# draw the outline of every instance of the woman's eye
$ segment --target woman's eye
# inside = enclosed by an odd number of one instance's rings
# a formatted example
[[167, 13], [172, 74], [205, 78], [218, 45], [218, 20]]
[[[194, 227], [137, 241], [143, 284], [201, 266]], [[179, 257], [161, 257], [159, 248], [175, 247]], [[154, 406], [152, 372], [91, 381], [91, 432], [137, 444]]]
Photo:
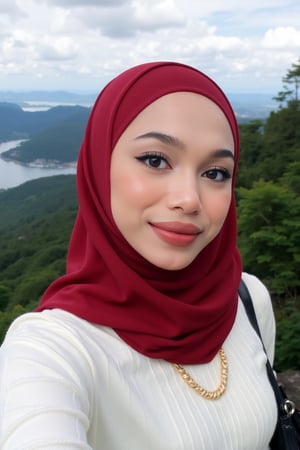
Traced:
[[216, 168], [212, 168], [214, 169], [210, 169], [205, 172], [204, 172], [203, 176], [215, 181], [220, 182], [224, 181], [230, 178], [231, 178], [231, 176], [228, 170], [224, 169]]
[[164, 156], [157, 154], [146, 154], [135, 158], [138, 160], [142, 162], [146, 165], [151, 168], [158, 169], [165, 169], [170, 167], [169, 164]]

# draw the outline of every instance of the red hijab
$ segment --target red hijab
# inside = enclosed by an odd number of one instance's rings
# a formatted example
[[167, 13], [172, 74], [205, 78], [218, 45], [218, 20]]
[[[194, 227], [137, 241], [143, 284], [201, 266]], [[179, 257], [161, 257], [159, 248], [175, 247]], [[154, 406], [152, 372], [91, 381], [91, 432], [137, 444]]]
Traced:
[[60, 308], [93, 323], [111, 327], [128, 344], [137, 351], [147, 356], [183, 364], [206, 363], [215, 356], [232, 328], [237, 310], [238, 288], [241, 276], [241, 260], [236, 245], [236, 214], [234, 196], [224, 225], [218, 235], [198, 256], [189, 266], [181, 270], [169, 271], [154, 266], [138, 254], [126, 241], [117, 228], [112, 217], [110, 201], [110, 163], [111, 153], [119, 137], [132, 120], [148, 105], [160, 97], [171, 92], [188, 91], [204, 95], [220, 107], [226, 116], [231, 127], [235, 144], [235, 168], [239, 151], [238, 128], [234, 114], [229, 102], [219, 87], [205, 75], [192, 67], [172, 62], [157, 62], [139, 65], [124, 72], [109, 83], [100, 94], [91, 112], [79, 156], [77, 174], [79, 209], [71, 238], [67, 260], [67, 273], [52, 283], [43, 296], [37, 310]]

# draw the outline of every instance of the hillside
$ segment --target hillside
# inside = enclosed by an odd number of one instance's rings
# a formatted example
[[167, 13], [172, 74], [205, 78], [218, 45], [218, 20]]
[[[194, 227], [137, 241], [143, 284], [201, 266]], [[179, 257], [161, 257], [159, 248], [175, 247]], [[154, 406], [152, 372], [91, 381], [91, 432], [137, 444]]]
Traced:
[[66, 253], [72, 227], [77, 211], [77, 202], [75, 182], [75, 176], [69, 175], [36, 179], [16, 188], [0, 192], [0, 207], [1, 211], [0, 236], [0, 342], [8, 322], [21, 311], [34, 308], [39, 298], [50, 282], [64, 272]]
[[62, 175], [58, 176], [42, 178], [30, 181], [20, 186], [6, 190], [0, 191], [0, 208], [1, 212], [0, 231], [0, 245], [2, 245], [3, 232], [7, 236], [14, 238], [17, 234], [26, 224], [30, 224], [34, 220], [38, 220], [45, 217], [48, 214], [56, 213], [63, 210], [77, 208], [76, 186], [75, 175]]
[[[13, 160], [27, 164], [33, 164], [37, 163], [45, 166], [50, 164], [63, 164], [75, 162], [77, 159], [78, 153], [83, 136], [89, 112], [88, 108], [81, 108], [83, 109], [71, 115], [54, 126], [50, 127], [43, 131], [32, 136], [30, 140], [24, 142], [17, 148], [6, 151], [1, 154], [2, 158]], [[31, 114], [38, 114], [36, 113], [28, 113]]]
[[61, 125], [63, 121], [79, 114], [85, 115], [87, 117], [89, 109], [81, 106], [58, 106], [45, 111], [41, 111], [33, 112], [23, 111], [19, 105], [13, 103], [1, 102], [0, 105], [0, 142], [24, 138], [31, 138], [35, 135], [49, 128]]

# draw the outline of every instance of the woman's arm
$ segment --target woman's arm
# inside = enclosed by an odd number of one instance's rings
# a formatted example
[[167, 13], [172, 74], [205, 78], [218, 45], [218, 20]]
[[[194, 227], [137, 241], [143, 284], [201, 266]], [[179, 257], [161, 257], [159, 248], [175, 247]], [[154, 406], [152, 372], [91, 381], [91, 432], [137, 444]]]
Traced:
[[91, 450], [87, 440], [87, 434], [89, 427], [90, 404], [88, 388], [89, 368], [79, 342], [63, 327], [43, 318], [40, 313], [24, 315], [16, 321], [9, 331], [0, 351], [0, 449], [5, 450], [20, 450], [24, 449], [36, 450], [44, 448], [78, 450]]

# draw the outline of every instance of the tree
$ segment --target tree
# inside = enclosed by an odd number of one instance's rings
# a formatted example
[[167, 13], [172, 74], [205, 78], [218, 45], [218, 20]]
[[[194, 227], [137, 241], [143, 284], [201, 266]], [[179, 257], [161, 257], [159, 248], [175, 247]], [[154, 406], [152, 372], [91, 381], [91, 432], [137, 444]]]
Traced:
[[[259, 164], [260, 176], [266, 180], [275, 180], [282, 176], [289, 164], [299, 160], [300, 156], [300, 101], [299, 97], [300, 75], [300, 59], [297, 64], [293, 64], [292, 67], [283, 78], [284, 88], [278, 95], [277, 99], [281, 104], [279, 110], [271, 112], [264, 125], [263, 134], [263, 146], [264, 154]], [[285, 103], [284, 107], [282, 103]]]
[[240, 145], [241, 149], [239, 161], [239, 166], [237, 174], [237, 179], [236, 186], [242, 186], [248, 188], [250, 188], [257, 177], [258, 163], [264, 153], [263, 142], [263, 122], [260, 120], [253, 120], [248, 123], [239, 125], [240, 139]]
[[15, 305], [14, 307], [4, 312], [0, 312], [0, 346], [2, 342], [9, 327], [13, 320], [19, 316], [20, 315], [26, 312], [26, 310], [20, 305]]
[[297, 64], [292, 64], [292, 68], [288, 70], [286, 76], [284, 76], [282, 80], [284, 84], [283, 85], [283, 91], [279, 92], [277, 97], [274, 97], [274, 99], [281, 103], [292, 101], [295, 101], [298, 105], [299, 99], [299, 93], [298, 93], [300, 85], [300, 58]]
[[299, 350], [300, 346], [300, 312], [299, 305], [297, 305], [296, 301], [289, 301], [282, 312], [283, 316], [277, 322], [275, 362], [275, 367], [277, 371], [283, 371], [289, 369], [300, 369], [300, 354]]
[[271, 112], [269, 116], [264, 122], [260, 120], [255, 120], [248, 123], [239, 125], [241, 145], [241, 151], [237, 181], [237, 187], [241, 186], [250, 188], [253, 182], [260, 179], [267, 181], [274, 181], [281, 177], [289, 164], [300, 160], [300, 101], [299, 97], [300, 75], [300, 59], [297, 64], [293, 64], [292, 67], [283, 78], [284, 87], [283, 91], [278, 94], [277, 100], [285, 105], [281, 105], [279, 109]]
[[11, 295], [11, 289], [3, 283], [0, 283], [0, 311], [4, 311], [9, 302]]
[[239, 245], [243, 259], [245, 270], [257, 274], [266, 284], [275, 298], [295, 298], [300, 292], [300, 198], [292, 191], [281, 185], [261, 180], [255, 183], [251, 189], [238, 188], [239, 198], [238, 208], [239, 226]]
[[300, 160], [293, 162], [288, 165], [285, 172], [281, 178], [281, 183], [285, 186], [297, 196], [300, 197]]

